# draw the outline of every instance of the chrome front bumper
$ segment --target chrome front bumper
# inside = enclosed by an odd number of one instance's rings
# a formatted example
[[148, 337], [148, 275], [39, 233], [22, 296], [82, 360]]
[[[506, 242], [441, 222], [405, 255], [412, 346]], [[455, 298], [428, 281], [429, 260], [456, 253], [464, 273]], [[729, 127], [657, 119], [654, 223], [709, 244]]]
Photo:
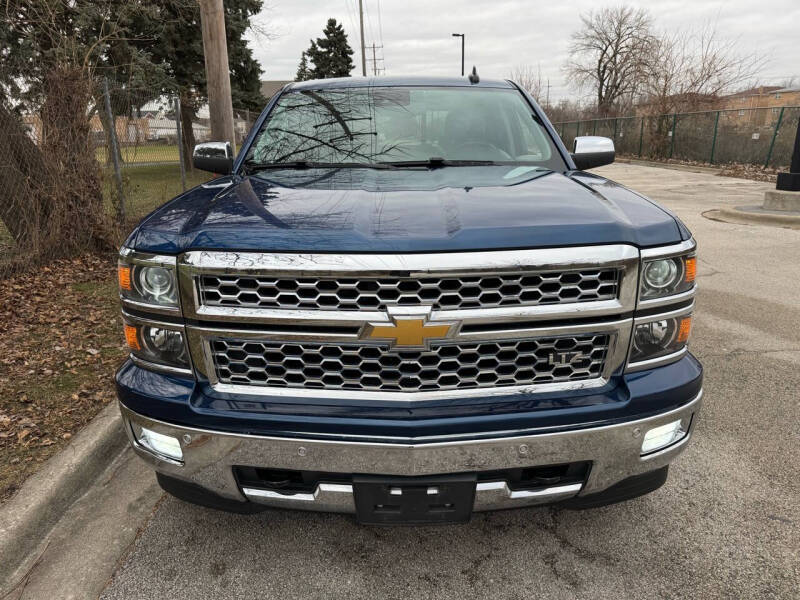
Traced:
[[[598, 493], [629, 477], [658, 469], [670, 463], [687, 445], [691, 437], [702, 400], [702, 392], [680, 408], [651, 417], [619, 424], [553, 433], [536, 433], [502, 438], [414, 444], [379, 443], [241, 435], [176, 426], [139, 415], [120, 404], [126, 431], [135, 451], [158, 471], [174, 478], [196, 484], [226, 499], [255, 502], [276, 507], [350, 513], [355, 512], [352, 485], [337, 483], [321, 483], [313, 493], [282, 493], [266, 489], [240, 488], [232, 473], [234, 465], [279, 469], [392, 476], [415, 476], [487, 471], [591, 461], [592, 465], [587, 480], [582, 484], [559, 485], [531, 490], [511, 490], [505, 481], [482, 481], [477, 484], [474, 511], [491, 510], [533, 505]], [[642, 437], [647, 430], [681, 418], [691, 419], [689, 430], [683, 438], [663, 450], [641, 457]], [[168, 460], [139, 445], [133, 434], [131, 423], [179, 439], [183, 455], [183, 461]]]

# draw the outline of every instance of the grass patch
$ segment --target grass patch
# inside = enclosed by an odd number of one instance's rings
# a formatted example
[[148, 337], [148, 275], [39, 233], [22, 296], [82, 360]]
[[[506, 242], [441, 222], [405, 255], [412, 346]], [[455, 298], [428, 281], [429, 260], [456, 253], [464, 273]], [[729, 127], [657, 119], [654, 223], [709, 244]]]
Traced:
[[[126, 201], [126, 211], [129, 217], [142, 217], [182, 192], [180, 164], [160, 164], [127, 167], [122, 170], [124, 190]], [[113, 171], [107, 171], [104, 183], [104, 193], [108, 211], [113, 210], [111, 201], [116, 187]], [[209, 180], [212, 174], [196, 170], [186, 172], [186, 185], [187, 189]]]
[[72, 284], [72, 289], [82, 295], [88, 300], [100, 300], [106, 302], [110, 301], [116, 304], [117, 300], [117, 285], [115, 281], [109, 281], [104, 280], [100, 281], [89, 281]]
[[[167, 162], [173, 162], [177, 163], [179, 160], [179, 149], [177, 145], [159, 144], [149, 144], [122, 146], [120, 152], [124, 169], [125, 164], [136, 163]], [[99, 147], [95, 150], [97, 161], [103, 165], [107, 164], [107, 152], [105, 147]]]

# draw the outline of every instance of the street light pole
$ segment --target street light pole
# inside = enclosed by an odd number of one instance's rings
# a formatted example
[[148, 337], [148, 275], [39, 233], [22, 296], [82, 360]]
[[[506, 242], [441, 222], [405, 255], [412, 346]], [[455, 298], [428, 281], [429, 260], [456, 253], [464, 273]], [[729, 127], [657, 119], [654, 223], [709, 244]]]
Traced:
[[453, 33], [452, 36], [461, 38], [461, 76], [464, 76], [464, 58], [465, 38], [465, 34]]

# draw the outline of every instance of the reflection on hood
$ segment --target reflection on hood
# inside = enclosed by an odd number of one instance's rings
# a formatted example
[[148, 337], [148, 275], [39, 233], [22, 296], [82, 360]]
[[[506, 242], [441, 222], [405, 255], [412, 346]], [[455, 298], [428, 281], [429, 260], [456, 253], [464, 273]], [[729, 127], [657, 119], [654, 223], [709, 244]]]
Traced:
[[168, 203], [143, 222], [135, 238], [135, 248], [144, 251], [175, 253], [190, 249], [227, 249], [286, 252], [433, 252], [548, 247], [585, 244], [628, 243], [640, 246], [672, 243], [682, 240], [677, 223], [667, 212], [613, 182], [588, 174], [565, 175], [539, 168], [498, 166], [382, 170], [370, 169], [324, 169], [266, 170], [248, 177], [231, 176], [227, 187], [198, 187]]

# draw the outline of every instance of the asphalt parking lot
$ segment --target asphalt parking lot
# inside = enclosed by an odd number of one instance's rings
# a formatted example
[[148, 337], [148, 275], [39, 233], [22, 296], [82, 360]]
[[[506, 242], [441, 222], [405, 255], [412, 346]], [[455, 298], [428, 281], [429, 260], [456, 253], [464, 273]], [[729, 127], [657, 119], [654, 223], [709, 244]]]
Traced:
[[[701, 213], [725, 205], [758, 204], [768, 184], [644, 166], [617, 164], [598, 171], [664, 203], [684, 220], [698, 240], [700, 291], [691, 348], [706, 367], [705, 402], [694, 442], [672, 468], [666, 485], [651, 495], [619, 505], [579, 513], [548, 507], [475, 515], [468, 525], [427, 528], [363, 528], [346, 516], [280, 511], [244, 516], [215, 512], [167, 498], [159, 504], [102, 594], [102, 599], [159, 598], [536, 598], [798, 598], [800, 590], [800, 372], [800, 231], [757, 225], [735, 225], [707, 219]], [[152, 483], [152, 474], [138, 469], [144, 486]]]

